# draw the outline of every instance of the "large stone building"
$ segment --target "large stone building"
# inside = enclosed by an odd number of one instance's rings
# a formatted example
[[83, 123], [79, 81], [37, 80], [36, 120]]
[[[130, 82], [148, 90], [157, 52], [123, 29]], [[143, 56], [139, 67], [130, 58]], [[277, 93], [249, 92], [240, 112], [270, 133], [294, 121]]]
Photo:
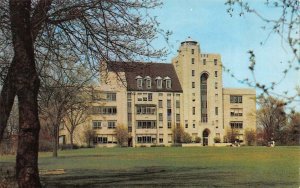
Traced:
[[[256, 117], [255, 90], [249, 89], [235, 89], [223, 88], [222, 83], [222, 67], [221, 56], [218, 54], [208, 54], [202, 53], [198, 42], [188, 38], [186, 41], [182, 42], [178, 51], [178, 55], [172, 60], [172, 64], [162, 63], [148, 63], [136, 62], [132, 63], [124, 62], [117, 62], [103, 63], [103, 65], [100, 77], [100, 85], [94, 88], [91, 106], [88, 119], [86, 124], [79, 127], [74, 136], [74, 142], [80, 145], [84, 144], [82, 133], [85, 128], [90, 126], [95, 130], [97, 135], [94, 139], [94, 145], [112, 146], [116, 144], [115, 131], [115, 127], [123, 125], [128, 128], [129, 133], [131, 137], [128, 142], [129, 146], [152, 145], [171, 145], [173, 142], [173, 130], [175, 127], [182, 126], [185, 132], [189, 133], [192, 137], [193, 141], [200, 136], [202, 145], [214, 145], [215, 138], [219, 138], [222, 142], [226, 141], [226, 135], [233, 130], [237, 133], [240, 141], [245, 143], [245, 130], [256, 130]], [[63, 128], [60, 132], [61, 141], [69, 142], [69, 136]]]

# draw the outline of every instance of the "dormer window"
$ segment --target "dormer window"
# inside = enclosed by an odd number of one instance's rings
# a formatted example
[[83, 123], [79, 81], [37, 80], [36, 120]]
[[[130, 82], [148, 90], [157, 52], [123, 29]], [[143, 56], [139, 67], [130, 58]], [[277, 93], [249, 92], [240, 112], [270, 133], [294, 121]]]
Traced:
[[142, 88], [143, 86], [143, 80], [141, 76], [136, 76], [137, 84], [137, 88]]
[[150, 76], [146, 76], [145, 78], [146, 86], [149, 90], [151, 87], [151, 77]]
[[166, 83], [166, 89], [171, 89], [171, 79], [169, 77], [165, 77], [164, 79]]
[[156, 79], [157, 89], [162, 89], [162, 78], [158, 76], [159, 77], [154, 78]]

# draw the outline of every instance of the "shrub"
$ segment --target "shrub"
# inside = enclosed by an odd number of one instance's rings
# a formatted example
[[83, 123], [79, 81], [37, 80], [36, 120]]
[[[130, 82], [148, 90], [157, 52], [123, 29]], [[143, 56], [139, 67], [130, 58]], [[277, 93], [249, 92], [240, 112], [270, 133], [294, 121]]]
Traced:
[[218, 137], [215, 137], [214, 140], [215, 143], [220, 143], [221, 141], [222, 140]]
[[122, 147], [127, 146], [128, 146], [128, 137], [129, 139], [128, 129], [124, 126], [122, 125], [118, 125], [115, 130], [116, 136], [115, 136], [117, 140], [118, 145]]
[[255, 130], [251, 129], [252, 130], [246, 130], [245, 133], [245, 137], [247, 144], [247, 145], [251, 146], [252, 144], [253, 146], [256, 140], [256, 134]]
[[184, 132], [183, 137], [183, 143], [191, 143], [192, 142], [192, 138], [190, 134], [186, 132]]
[[197, 136], [195, 139], [195, 143], [201, 143], [201, 138]]

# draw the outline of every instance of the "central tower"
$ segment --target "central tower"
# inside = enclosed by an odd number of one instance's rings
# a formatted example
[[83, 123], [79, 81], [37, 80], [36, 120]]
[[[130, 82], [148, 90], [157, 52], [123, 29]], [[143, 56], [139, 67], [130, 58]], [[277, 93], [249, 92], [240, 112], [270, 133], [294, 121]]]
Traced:
[[192, 135], [193, 139], [198, 136], [202, 138], [203, 145], [211, 145], [215, 137], [222, 139], [221, 136], [224, 132], [223, 122], [222, 93], [222, 73], [221, 58], [219, 54], [206, 54], [201, 52], [199, 43], [191, 38], [189, 36], [185, 41], [181, 42], [178, 52], [178, 56], [173, 59], [172, 63], [175, 68], [177, 74], [183, 90], [183, 118], [180, 123], [184, 127], [185, 131]]

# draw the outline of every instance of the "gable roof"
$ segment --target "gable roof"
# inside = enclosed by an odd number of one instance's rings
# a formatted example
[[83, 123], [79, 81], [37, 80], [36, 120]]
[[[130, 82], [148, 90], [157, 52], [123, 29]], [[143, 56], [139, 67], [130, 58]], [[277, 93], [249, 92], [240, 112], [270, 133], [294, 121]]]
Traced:
[[[127, 90], [130, 91], [141, 91], [164, 92], [182, 92], [182, 89], [178, 78], [175, 70], [172, 64], [162, 63], [157, 63], [131, 62], [111, 62], [107, 64], [108, 66], [108, 71], [119, 72], [125, 72], [125, 74], [127, 85]], [[145, 81], [143, 84], [143, 88], [138, 88], [137, 86], [137, 82], [136, 80], [137, 76], [142, 76], [144, 82], [145, 76], [149, 76], [151, 79], [151, 88], [147, 88], [145, 84]], [[164, 78], [168, 76], [171, 80], [171, 88], [167, 89], [165, 81], [163, 80], [162, 88], [160, 89], [157, 88], [157, 83], [155, 79], [158, 77]]]

